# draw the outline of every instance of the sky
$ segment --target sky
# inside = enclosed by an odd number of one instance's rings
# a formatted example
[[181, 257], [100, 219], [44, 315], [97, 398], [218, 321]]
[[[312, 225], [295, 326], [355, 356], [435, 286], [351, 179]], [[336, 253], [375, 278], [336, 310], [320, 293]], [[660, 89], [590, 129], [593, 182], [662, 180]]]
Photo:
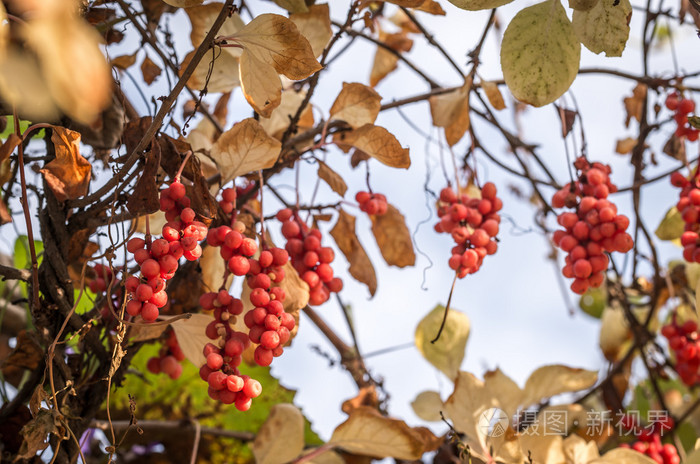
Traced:
[[[530, 194], [529, 187], [477, 153], [480, 180], [495, 182], [504, 203], [498, 253], [487, 258], [478, 273], [457, 281], [451, 307], [468, 315], [472, 327], [462, 368], [479, 376], [496, 366], [522, 385], [531, 371], [545, 364], [561, 364], [595, 370], [607, 366], [598, 346], [599, 322], [577, 310], [570, 314], [568, 307], [578, 301], [570, 291], [563, 297], [556, 280], [557, 267], [548, 259], [549, 243], [534, 224], [534, 208], [508, 191], [511, 184]], [[346, 276], [347, 263], [339, 252], [333, 268], [344, 277], [343, 301], [351, 306], [360, 349], [363, 354], [412, 343], [416, 325], [436, 304], [446, 304], [453, 275], [447, 264], [453, 242], [449, 236], [436, 234], [432, 228], [437, 219], [430, 194], [426, 194], [424, 184], [434, 193], [447, 184], [440, 166], [441, 151], [436, 130], [432, 126], [427, 102], [404, 107], [403, 114], [422, 132], [433, 135], [430, 143], [394, 110], [381, 113], [376, 123], [389, 129], [410, 152], [412, 161], [410, 170], [396, 170], [370, 160], [372, 190], [383, 193], [405, 216], [418, 252], [415, 268], [399, 269], [385, 265], [370, 231], [370, 220], [355, 207], [347, 210], [357, 216], [358, 236], [376, 267], [379, 289], [372, 299], [366, 287]], [[338, 355], [308, 318], [302, 316], [299, 333], [292, 345], [271, 367], [283, 385], [297, 390], [296, 401], [321, 437], [328, 440], [334, 427], [346, 418], [339, 405], [357, 393], [351, 377], [337, 364], [333, 367], [312, 346], [338, 361]], [[614, 153], [615, 141], [635, 134], [635, 126], [625, 129], [622, 98], [631, 94], [633, 83], [612, 76], [580, 75], [570, 89], [580, 106], [590, 158], [613, 166], [612, 180], [620, 186], [630, 185], [632, 175], [627, 156]], [[383, 379], [390, 413], [414, 425], [431, 425], [436, 432], [445, 430], [440, 424], [422, 422], [413, 412], [409, 403], [422, 391], [435, 390], [446, 400], [452, 390], [452, 382], [425, 361], [415, 348], [409, 347], [365, 359], [372, 376]], [[419, 13], [418, 17], [459, 64], [466, 65], [466, 54], [478, 40], [489, 12], [466, 12], [440, 0], [448, 15], [441, 18]], [[540, 154], [562, 184], [568, 179], [567, 164], [557, 116], [551, 106], [537, 109], [528, 107], [519, 119], [524, 140], [538, 145]], [[327, 112], [344, 82], [368, 83], [374, 48], [373, 44], [358, 42], [321, 77], [313, 102], [317, 119]], [[641, 47], [642, 11], [633, 11], [630, 40], [622, 58], [604, 58], [582, 48], [581, 68], [602, 67], [641, 74]], [[414, 48], [407, 56], [443, 86], [461, 85], [459, 77], [443, 58], [417, 36]], [[665, 180], [643, 188], [642, 200], [643, 218], [649, 228], [654, 229], [669, 207], [677, 201], [677, 193]], [[401, 63], [398, 69], [375, 88], [386, 102], [426, 92], [429, 87]], [[329, 147], [325, 161], [345, 178], [350, 187], [345, 199], [352, 202], [356, 191], [365, 189], [365, 171], [350, 169], [348, 156]], [[673, 25], [675, 47], [682, 70], [692, 73], [697, 40], [694, 27]], [[484, 45], [479, 75], [486, 79], [500, 79], [499, 32], [490, 32]], [[333, 299], [315, 310], [349, 343], [350, 336], [339, 305]], [[479, 124], [480, 136], [498, 159], [510, 166], [518, 166], [500, 136]], [[651, 50], [652, 75], [668, 77], [674, 73], [669, 42]], [[181, 57], [191, 48], [186, 17], [181, 12], [169, 19]], [[229, 123], [252, 115], [238, 88], [230, 101]], [[308, 164], [301, 169], [301, 194], [308, 200], [315, 184], [316, 166]], [[661, 154], [664, 136], [652, 138], [652, 147], [661, 165], [648, 171], [661, 173], [677, 163]], [[498, 16], [502, 29], [519, 9], [536, 2], [521, 0], [500, 9]], [[287, 169], [273, 183], [292, 198], [294, 175]], [[497, 115], [509, 127], [514, 127], [512, 96], [502, 87], [508, 108]], [[0, 250], [9, 253], [15, 232], [6, 225], [1, 233]], [[666, 243], [659, 246], [663, 262], [680, 256], [680, 249]], [[134, 52], [139, 43], [127, 41], [109, 50], [112, 56]], [[631, 196], [622, 194], [613, 197], [622, 212], [631, 213]], [[167, 81], [161, 76], [149, 90], [155, 96], [167, 93]], [[254, 12], [277, 11], [269, 2], [250, 2]], [[331, 2], [331, 15], [340, 20], [347, 2]], [[337, 197], [322, 183], [317, 198], [336, 202]], [[265, 214], [272, 214], [277, 206], [271, 194], [265, 194]], [[322, 228], [325, 244], [331, 244], [330, 222]], [[131, 97], [139, 112], [147, 110], [139, 97]], [[459, 156], [468, 148], [464, 140], [454, 150]], [[124, 91], [133, 93], [133, 85], [124, 77]], [[272, 224], [273, 237], [282, 240], [277, 228]], [[689, 144], [689, 157], [697, 150], [697, 144]], [[449, 170], [451, 163], [448, 152], [442, 149]], [[545, 196], [555, 192], [545, 188]]]

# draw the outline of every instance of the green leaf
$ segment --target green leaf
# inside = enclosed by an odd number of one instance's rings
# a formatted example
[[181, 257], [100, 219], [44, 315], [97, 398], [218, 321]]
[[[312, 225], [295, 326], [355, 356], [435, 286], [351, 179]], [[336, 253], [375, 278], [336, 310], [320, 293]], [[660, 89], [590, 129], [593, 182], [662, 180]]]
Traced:
[[431, 343], [437, 334], [443, 319], [445, 307], [438, 305], [420, 321], [415, 332], [415, 344], [423, 356], [435, 367], [441, 371], [451, 379], [456, 379], [459, 369], [465, 354], [465, 349], [470, 330], [470, 322], [466, 315], [451, 308], [448, 314], [443, 331], [440, 337], [435, 343]]
[[554, 101], [567, 91], [577, 75], [580, 57], [580, 43], [562, 5], [559, 0], [549, 0], [524, 9], [517, 13], [508, 26], [504, 34], [501, 50], [501, 64], [506, 84], [516, 98], [538, 108]]
[[[0, 135], [0, 139], [4, 140], [8, 138], [11, 133], [14, 133], [14, 118], [10, 114], [6, 116], [7, 124], [5, 129]], [[23, 133], [32, 123], [26, 120], [20, 120], [20, 131]], [[43, 139], [45, 133], [44, 129], [39, 129], [31, 139]]]
[[[22, 269], [31, 269], [31, 256], [28, 238], [26, 235], [19, 235], [15, 241], [13, 255], [13, 263], [15, 268]], [[38, 265], [41, 264], [43, 256], [43, 242], [35, 240], [34, 244]], [[20, 287], [25, 298], [28, 296], [28, 284], [24, 282], [20, 282]]]
[[449, 0], [452, 4], [459, 8], [466, 10], [473, 11], [497, 8], [512, 2], [514, 0]]
[[659, 239], [668, 241], [680, 238], [684, 231], [685, 223], [682, 218], [680, 213], [674, 205], [667, 212], [664, 218], [656, 229], [655, 234]]
[[603, 288], [599, 287], [597, 288], [589, 288], [581, 297], [579, 301], [579, 306], [583, 312], [595, 318], [599, 319], [602, 315], [603, 311], [607, 305], [607, 291]]
[[700, 129], [700, 117], [696, 116], [689, 116], [688, 119], [689, 124], [694, 128], [696, 129]]
[[629, 36], [629, 22], [631, 18], [632, 8], [629, 0], [600, 0], [593, 8], [587, 11], [574, 11], [572, 19], [573, 28], [582, 43], [592, 52], [598, 54], [605, 52], [606, 56], [613, 57], [621, 56]]

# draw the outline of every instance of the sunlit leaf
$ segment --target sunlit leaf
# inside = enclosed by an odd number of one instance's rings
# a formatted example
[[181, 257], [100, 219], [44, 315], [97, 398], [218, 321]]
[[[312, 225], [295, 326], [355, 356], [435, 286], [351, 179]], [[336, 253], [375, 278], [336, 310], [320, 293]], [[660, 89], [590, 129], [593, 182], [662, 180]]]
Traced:
[[468, 318], [465, 314], [454, 309], [450, 308], [444, 328], [439, 338], [435, 343], [431, 343], [437, 334], [443, 319], [445, 311], [445, 307], [438, 305], [419, 322], [415, 332], [415, 344], [423, 356], [435, 367], [441, 371], [449, 378], [453, 380], [457, 377], [461, 363], [464, 358], [466, 345], [470, 331], [470, 323]]
[[308, 40], [313, 52], [316, 57], [320, 56], [331, 38], [333, 33], [331, 27], [331, 22], [329, 8], [328, 4], [317, 4], [309, 6], [308, 12], [296, 12], [288, 18], [294, 22], [302, 35]]
[[394, 206], [389, 204], [386, 213], [382, 215], [371, 215], [372, 225], [372, 231], [382, 255], [387, 263], [401, 268], [415, 265], [415, 254], [411, 234], [406, 224], [404, 216]]
[[388, 166], [396, 168], [408, 168], [411, 164], [409, 153], [409, 149], [403, 148], [395, 136], [383, 127], [367, 124], [359, 128], [351, 131], [338, 133], [333, 138], [333, 142], [339, 145], [351, 146], [358, 149]]
[[350, 264], [349, 271], [354, 278], [368, 286], [371, 296], [376, 292], [377, 285], [376, 274], [373, 266], [370, 260], [356, 235], [355, 226], [355, 217], [340, 209], [337, 223], [330, 232], [332, 236]]
[[601, 0], [597, 4], [587, 11], [575, 10], [572, 17], [573, 28], [582, 43], [591, 51], [597, 54], [604, 52], [606, 56], [617, 57], [621, 56], [627, 42], [630, 30], [629, 25], [632, 13], [632, 8], [629, 0], [619, 0], [615, 1]]
[[674, 206], [669, 209], [659, 225], [656, 227], [655, 234], [660, 240], [674, 240], [680, 238], [684, 231], [685, 223], [680, 213], [675, 206]]
[[443, 408], [443, 403], [439, 393], [434, 391], [423, 391], [411, 402], [411, 406], [415, 414], [423, 420], [436, 422], [441, 420], [440, 412]]
[[47, 183], [59, 201], [79, 198], [87, 193], [91, 177], [91, 163], [80, 154], [80, 134], [62, 127], [54, 126], [51, 139], [55, 149], [55, 159], [45, 165], [41, 171]]
[[282, 464], [291, 461], [301, 453], [304, 447], [304, 418], [300, 410], [293, 405], [284, 403], [275, 405], [271, 408], [269, 416], [258, 432], [251, 447], [257, 464]]
[[329, 112], [332, 119], [345, 121], [352, 127], [356, 129], [366, 124], [374, 124], [381, 107], [381, 96], [372, 88], [359, 83], [343, 83], [343, 87], [333, 104]]

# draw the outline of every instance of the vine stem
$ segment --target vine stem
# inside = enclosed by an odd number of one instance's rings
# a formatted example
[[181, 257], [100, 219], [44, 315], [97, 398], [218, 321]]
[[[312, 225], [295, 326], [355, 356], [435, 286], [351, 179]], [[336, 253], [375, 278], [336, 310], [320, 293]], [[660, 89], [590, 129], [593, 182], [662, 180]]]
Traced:
[[176, 182], [180, 182], [180, 180], [183, 170], [192, 154], [192, 150], [188, 150], [185, 155], [185, 157], [180, 166], [174, 178], [175, 183]]
[[445, 326], [450, 307], [451, 301], [454, 291], [457, 278], [457, 273], [455, 273], [450, 291], [444, 313], [442, 321], [439, 329], [437, 334], [433, 340], [431, 340], [431, 344], [436, 343], [439, 339], [442, 333]]
[[[32, 307], [37, 310], [40, 306], [39, 295], [38, 263], [34, 241], [34, 236], [32, 224], [28, 206], [27, 188], [26, 183], [24, 159], [24, 148], [22, 142], [17, 145], [18, 157], [18, 163], [21, 187], [21, 202], [27, 229], [28, 244], [30, 252], [32, 267]], [[13, 105], [13, 118], [15, 135], [22, 138], [19, 119], [17, 109]]]

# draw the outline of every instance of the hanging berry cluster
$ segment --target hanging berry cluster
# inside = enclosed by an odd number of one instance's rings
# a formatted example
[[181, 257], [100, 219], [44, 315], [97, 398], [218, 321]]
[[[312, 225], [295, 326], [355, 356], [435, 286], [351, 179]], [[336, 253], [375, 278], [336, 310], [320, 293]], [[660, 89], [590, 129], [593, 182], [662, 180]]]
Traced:
[[499, 229], [501, 217], [498, 213], [502, 207], [502, 201], [497, 196], [496, 186], [488, 181], [481, 190], [481, 198], [471, 198], [466, 194], [457, 195], [451, 188], [446, 187], [441, 190], [438, 205], [438, 213], [440, 220], [435, 226], [435, 230], [439, 233], [450, 233], [457, 245], [452, 248], [452, 255], [448, 262], [451, 269], [455, 270], [459, 279], [478, 271], [482, 264], [485, 256], [494, 254], [497, 250], [498, 246], [496, 239]]
[[640, 439], [631, 444], [624, 443], [619, 446], [622, 448], [626, 448], [634, 450], [649, 457], [658, 464], [680, 464], [680, 458], [674, 445], [669, 443], [663, 444], [661, 440], [661, 435], [673, 427], [673, 421], [670, 417], [665, 416], [643, 428], [632, 415], [624, 415], [620, 421], [620, 425], [630, 433], [632, 433]]
[[698, 327], [696, 322], [691, 320], [687, 321], [682, 324], [677, 324], [675, 314], [671, 323], [663, 327], [661, 331], [662, 335], [668, 339], [669, 346], [675, 356], [676, 361], [675, 368], [680, 378], [686, 385], [691, 386], [695, 385], [700, 379], [700, 342], [697, 331]]
[[244, 321], [249, 333], [237, 332], [232, 326], [243, 311], [243, 303], [223, 289], [216, 293], [206, 293], [199, 299], [203, 309], [214, 311], [214, 320], [207, 328], [207, 336], [219, 344], [210, 343], [203, 348], [206, 363], [200, 370], [200, 375], [209, 385], [209, 396], [226, 404], [235, 404], [240, 411], [249, 409], [253, 398], [259, 395], [262, 389], [258, 381], [242, 375], [238, 369], [243, 351], [253, 343], [258, 344], [254, 352], [254, 361], [261, 366], [269, 366], [274, 358], [283, 354], [283, 347], [289, 340], [296, 323], [293, 316], [285, 312], [283, 304], [286, 297], [284, 289], [271, 285], [281, 283], [285, 276], [283, 267], [290, 258], [286, 250], [278, 248], [263, 249], [256, 260], [253, 256], [258, 252], [257, 242], [243, 235], [246, 226], [240, 222], [234, 222], [233, 227], [223, 226], [209, 230], [207, 241], [210, 246], [220, 247], [220, 255], [226, 261], [229, 272], [237, 276], [246, 276], [245, 284], [250, 290], [249, 299], [253, 307], [244, 316]]
[[677, 123], [677, 127], [675, 133], [676, 137], [685, 137], [692, 142], [697, 141], [700, 134], [699, 130], [692, 127], [688, 122], [688, 115], [694, 112], [695, 108], [695, 102], [689, 99], [685, 99], [677, 92], [673, 92], [667, 96], [665, 103], [666, 106], [669, 110], [674, 111], [674, 119]]
[[331, 292], [338, 292], [342, 290], [343, 284], [341, 278], [335, 277], [331, 264], [335, 256], [333, 249], [329, 247], [321, 247], [322, 233], [316, 228], [311, 229], [299, 218], [297, 213], [288, 208], [279, 211], [276, 216], [278, 220], [282, 222], [282, 234], [288, 240], [285, 249], [289, 254], [293, 266], [303, 280], [309, 285], [310, 290], [309, 305], [319, 305], [329, 300]]
[[684, 232], [681, 236], [681, 243], [683, 247], [683, 256], [686, 261], [700, 263], [700, 180], [696, 174], [689, 180], [679, 172], [674, 172], [671, 176], [671, 184], [681, 189], [676, 207], [685, 223]]
[[387, 212], [388, 206], [386, 198], [383, 194], [376, 194], [364, 191], [361, 191], [356, 194], [355, 198], [358, 203], [361, 210], [369, 215], [383, 215]]
[[139, 315], [147, 322], [155, 321], [159, 314], [159, 309], [167, 304], [166, 281], [172, 278], [178, 268], [178, 260], [183, 256], [190, 261], [196, 260], [201, 256], [202, 250], [198, 242], [204, 239], [207, 233], [207, 225], [195, 219], [196, 214], [190, 207], [190, 200], [186, 195], [185, 186], [177, 179], [168, 187], [160, 192], [160, 209], [164, 211], [167, 222], [162, 229], [162, 238], [151, 242], [148, 235], [145, 240], [140, 238], [132, 238], [127, 243], [127, 251], [133, 254], [135, 261], [139, 264], [141, 277], [130, 276], [125, 282], [131, 298], [126, 307], [127, 314], [135, 317]]
[[168, 334], [166, 342], [161, 348], [157, 357], [150, 358], [147, 363], [147, 369], [151, 372], [155, 374], [163, 373], [167, 375], [172, 379], [178, 379], [182, 373], [183, 369], [181, 362], [185, 360], [185, 356], [178, 343], [175, 333], [171, 330]]
[[554, 243], [567, 254], [562, 272], [565, 277], [574, 279], [570, 287], [576, 294], [582, 294], [590, 287], [599, 287], [604, 281], [609, 259], [605, 252], [616, 252], [625, 253], [633, 248], [633, 239], [626, 231], [630, 220], [625, 216], [617, 213], [617, 206], [607, 199], [608, 195], [617, 191], [617, 187], [611, 183], [609, 176], [611, 170], [609, 166], [597, 162], [590, 164], [585, 158], [579, 157], [574, 164], [579, 173], [578, 180], [565, 186], [553, 195], [552, 204], [554, 208], [571, 207], [575, 212], [563, 212], [558, 217], [558, 223], [565, 229], [555, 231], [553, 238]]

